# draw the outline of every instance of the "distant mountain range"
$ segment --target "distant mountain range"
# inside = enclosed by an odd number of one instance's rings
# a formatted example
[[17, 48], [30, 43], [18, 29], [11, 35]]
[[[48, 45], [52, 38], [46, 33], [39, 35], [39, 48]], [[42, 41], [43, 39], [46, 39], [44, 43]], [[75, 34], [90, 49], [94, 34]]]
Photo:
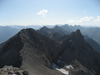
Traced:
[[94, 40], [100, 44], [100, 28], [95, 27], [93, 28], [86, 28], [82, 30], [81, 31], [83, 35], [87, 35]]
[[[66, 35], [66, 32], [65, 35], [60, 35], [60, 33], [56, 31], [52, 31], [55, 29], [50, 29], [46, 27], [44, 27], [42, 28], [40, 29], [41, 32], [40, 34], [39, 30], [35, 32], [35, 30], [30, 28], [26, 29], [24, 29], [19, 32], [11, 38], [4, 43], [0, 48], [0, 67], [3, 69], [4, 66], [6, 65], [10, 66], [11, 65], [15, 67], [20, 68], [23, 70], [28, 70], [26, 71], [30, 74], [28, 75], [65, 75], [63, 74], [72, 75], [100, 75], [100, 53], [99, 53], [93, 49], [89, 43], [85, 41], [84, 37], [81, 33], [79, 29], [74, 32], [72, 32]], [[2, 70], [0, 70], [1, 74], [2, 75], [4, 74], [4, 71]], [[51, 38], [47, 37], [49, 36], [50, 33]], [[5, 72], [8, 74], [9, 72], [10, 71]], [[44, 32], [46, 30], [47, 33]], [[43, 31], [43, 35], [42, 32]], [[16, 73], [15, 71], [14, 73]]]
[[19, 30], [15, 28], [11, 28], [7, 26], [0, 26], [0, 43], [3, 42], [4, 42], [9, 39], [17, 33], [18, 33]]
[[[71, 25], [66, 24], [64, 25], [60, 25], [52, 26], [48, 25], [45, 27], [50, 28], [58, 28], [53, 30], [57, 32], [59, 31], [60, 36], [61, 35], [68, 34], [72, 32], [78, 30], [76, 29], [80, 29], [80, 30], [83, 35], [87, 35], [94, 40], [99, 44], [100, 44], [100, 38], [99, 40], [100, 36], [100, 28], [98, 27], [88, 27], [88, 28], [80, 26], [80, 25], [71, 26]], [[28, 28], [32, 28], [36, 30], [40, 30], [38, 29], [42, 28], [42, 26], [36, 25], [22, 26], [14, 25], [16, 26], [0, 26], [0, 42], [3, 42], [7, 40], [11, 37], [15, 35], [16, 33], [22, 29]], [[60, 29], [62, 30], [59, 30]]]
[[80, 29], [80, 30], [83, 35], [87, 35], [98, 43], [100, 44], [100, 27], [89, 27], [85, 28], [87, 27], [82, 27], [78, 25], [77, 27], [77, 25], [73, 26], [70, 26], [66, 24], [67, 25], [60, 26], [63, 28], [71, 32], [74, 31], [78, 30], [76, 29]]
[[[56, 26], [53, 28], [48, 28], [45, 26], [43, 27], [39, 30], [36, 31], [38, 32], [45, 35], [51, 39], [61, 42], [64, 42], [62, 41], [66, 40], [67, 37], [70, 32], [71, 34], [71, 30], [69, 33], [67, 30], [68, 29], [64, 30], [63, 28]], [[95, 41], [93, 39], [86, 35], [84, 35], [86, 41], [92, 46], [94, 50], [100, 53], [100, 45]], [[58, 31], [55, 29], [59, 29]], [[66, 28], [65, 26], [63, 27]], [[60, 33], [59, 31], [60, 30]], [[66, 32], [68, 33], [65, 33]], [[62, 35], [61, 36], [61, 34], [62, 34]]]
[[[99, 40], [100, 36], [99, 33], [100, 35], [99, 31], [100, 33], [100, 28], [86, 28], [79, 26], [70, 26], [66, 24], [66, 25], [61, 26], [57, 26], [57, 25], [54, 27], [47, 26], [47, 27], [46, 26], [42, 27], [43, 28], [38, 27], [39, 30], [36, 31], [38, 32], [45, 35], [51, 39], [62, 42], [66, 39], [67, 35], [68, 34], [69, 34], [77, 29], [80, 29], [82, 33], [86, 36], [88, 35], [90, 37], [87, 39], [85, 39], [93, 48], [95, 50], [98, 52], [100, 52], [100, 47]], [[1, 43], [6, 41], [7, 40], [13, 36], [19, 31], [20, 31], [21, 28], [27, 28], [24, 26], [11, 26], [13, 27], [5, 26], [0, 26], [0, 41]], [[36, 26], [32, 26], [30, 27], [36, 28]], [[1, 46], [3, 44], [0, 44], [0, 45]], [[49, 27], [51, 28], [46, 28]]]

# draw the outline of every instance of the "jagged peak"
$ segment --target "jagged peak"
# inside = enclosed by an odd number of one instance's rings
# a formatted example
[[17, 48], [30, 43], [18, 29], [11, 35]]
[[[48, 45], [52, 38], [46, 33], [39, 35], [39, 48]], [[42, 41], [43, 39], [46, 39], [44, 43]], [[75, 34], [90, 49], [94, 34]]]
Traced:
[[54, 28], [60, 28], [60, 27], [56, 25]]
[[78, 37], [84, 39], [84, 37], [79, 29], [77, 29], [76, 32], [77, 36], [80, 36]]
[[76, 33], [81, 33], [79, 29], [78, 30], [77, 28]]
[[69, 34], [65, 41], [64, 41], [62, 45], [68, 43], [72, 43], [72, 41], [75, 46], [78, 45], [76, 46], [80, 46], [84, 44], [85, 44], [85, 42], [84, 38], [79, 29], [77, 30], [75, 31], [77, 32], [71, 32], [73, 33]]
[[44, 26], [39, 30], [50, 30], [50, 28], [49, 28], [45, 26]]
[[27, 28], [25, 29], [20, 30], [22, 31], [26, 31], [31, 30], [36, 31], [32, 28]]
[[71, 33], [70, 36], [82, 36], [83, 38], [83, 35], [82, 35], [80, 30], [78, 28], [76, 31]]
[[82, 36], [81, 32], [78, 28], [76, 31], [76, 35], [77, 34]]
[[49, 29], [45, 26], [44, 26], [40, 29]]

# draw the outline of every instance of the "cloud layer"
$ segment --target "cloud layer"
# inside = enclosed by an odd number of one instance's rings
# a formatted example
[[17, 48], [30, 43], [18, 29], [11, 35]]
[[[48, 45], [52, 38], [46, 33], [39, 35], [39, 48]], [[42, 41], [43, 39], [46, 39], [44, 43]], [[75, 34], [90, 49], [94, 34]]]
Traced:
[[97, 19], [94, 20], [94, 22], [100, 22], [100, 16], [97, 16]]
[[80, 22], [84, 22], [93, 21], [93, 17], [84, 17], [79, 20]]
[[91, 17], [85, 17], [81, 18], [78, 20], [74, 20], [72, 19], [67, 21], [66, 23], [69, 24], [73, 25], [77, 24], [82, 25], [95, 25], [100, 26], [100, 16], [97, 16], [97, 18], [94, 18], [90, 16]]
[[44, 10], [37, 12], [37, 15], [42, 15], [42, 17], [45, 17], [45, 14], [49, 11], [47, 10], [42, 9]]

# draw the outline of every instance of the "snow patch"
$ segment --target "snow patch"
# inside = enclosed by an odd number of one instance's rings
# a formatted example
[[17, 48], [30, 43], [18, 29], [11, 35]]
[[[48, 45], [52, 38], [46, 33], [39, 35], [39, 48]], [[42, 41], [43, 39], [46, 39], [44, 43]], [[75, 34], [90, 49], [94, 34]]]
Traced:
[[67, 69], [73, 69], [73, 66], [71, 65], [66, 66]]
[[58, 67], [57, 65], [53, 63], [52, 67], [64, 74], [67, 75], [69, 75], [69, 71], [66, 70]]
[[60, 66], [64, 65], [62, 66], [66, 68], [66, 69], [59, 67], [54, 63], [53, 63], [52, 67], [64, 74], [67, 75], [69, 75], [69, 73], [68, 69], [73, 69], [73, 66], [72, 65], [68, 65], [63, 61], [61, 60], [61, 56], [60, 56], [57, 62], [57, 64], [62, 65]]
[[69, 71], [67, 71], [64, 69], [55, 69], [61, 72], [66, 75], [69, 75]]

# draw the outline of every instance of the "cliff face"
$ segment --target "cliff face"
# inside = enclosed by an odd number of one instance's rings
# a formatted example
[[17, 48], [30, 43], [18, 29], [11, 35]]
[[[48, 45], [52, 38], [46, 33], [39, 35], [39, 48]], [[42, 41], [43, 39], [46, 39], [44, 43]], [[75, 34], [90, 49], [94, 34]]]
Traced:
[[58, 44], [54, 41], [45, 36], [40, 34], [36, 32], [32, 29], [24, 29], [22, 30], [17, 34], [2, 45], [2, 47], [0, 47], [0, 67], [2, 67], [6, 65], [12, 65], [16, 67], [21, 67], [19, 68], [27, 69], [31, 75], [33, 74], [40, 75], [51, 74], [60, 75], [62, 74], [57, 71], [53, 70], [50, 69], [52, 65], [52, 60], [53, 60], [58, 56], [59, 48], [60, 47], [59, 44]]

